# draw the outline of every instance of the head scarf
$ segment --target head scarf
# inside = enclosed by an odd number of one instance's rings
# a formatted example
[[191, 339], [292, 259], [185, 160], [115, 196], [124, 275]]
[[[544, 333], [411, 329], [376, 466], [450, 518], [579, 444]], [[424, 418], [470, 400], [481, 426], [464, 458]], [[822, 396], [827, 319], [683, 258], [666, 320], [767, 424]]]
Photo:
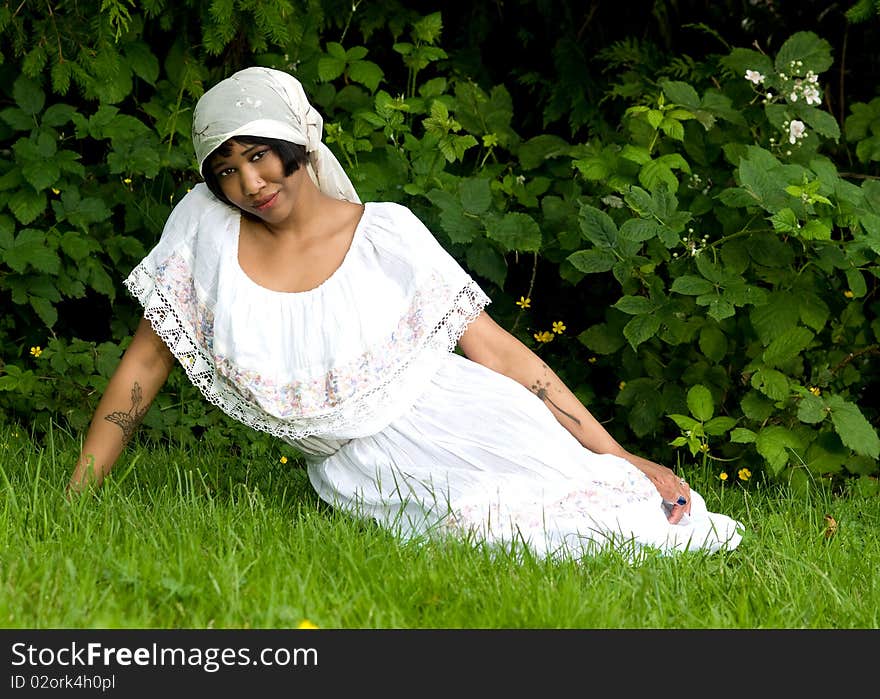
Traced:
[[227, 140], [237, 135], [276, 138], [304, 146], [308, 154], [307, 172], [320, 190], [331, 197], [361, 203], [349, 178], [336, 158], [321, 140], [323, 125], [322, 116], [310, 105], [300, 82], [286, 72], [263, 67], [251, 67], [235, 73], [210, 89], [199, 100], [193, 113], [192, 138], [200, 173], [207, 157]]

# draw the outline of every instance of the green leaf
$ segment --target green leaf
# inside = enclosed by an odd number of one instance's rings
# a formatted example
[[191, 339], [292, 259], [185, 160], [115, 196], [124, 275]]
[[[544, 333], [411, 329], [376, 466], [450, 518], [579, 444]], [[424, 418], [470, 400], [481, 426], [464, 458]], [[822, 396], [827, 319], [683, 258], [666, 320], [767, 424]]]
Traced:
[[29, 301], [31, 306], [46, 326], [50, 328], [57, 322], [58, 315], [57, 311], [50, 301], [44, 298], [34, 296], [30, 296]]
[[652, 312], [656, 309], [656, 302], [643, 296], [638, 296], [624, 295], [612, 306], [621, 311], [630, 315], [639, 315]]
[[854, 297], [859, 298], [863, 296], [867, 293], [867, 286], [863, 275], [860, 270], [851, 268], [845, 271], [845, 275], [850, 289], [852, 292]]
[[355, 46], [345, 51], [345, 56], [349, 62], [355, 62], [363, 60], [368, 54], [368, 49], [363, 46]]
[[382, 69], [374, 62], [361, 60], [353, 63], [349, 66], [348, 75], [352, 80], [366, 86], [372, 93], [376, 90], [384, 75]]
[[696, 90], [688, 83], [681, 81], [662, 80], [661, 83], [662, 90], [670, 102], [691, 108], [699, 108], [700, 104], [700, 99]]
[[749, 390], [740, 402], [740, 406], [746, 416], [751, 420], [758, 422], [763, 422], [769, 418], [773, 413], [775, 409], [772, 401], [767, 399], [758, 392]]
[[670, 289], [674, 292], [685, 295], [690, 295], [694, 296], [712, 293], [715, 289], [714, 285], [707, 279], [693, 275], [684, 275], [676, 277]]
[[42, 126], [55, 127], [61, 126], [71, 121], [76, 111], [74, 107], [70, 105], [62, 103], [57, 103], [48, 107], [43, 113], [41, 119]]
[[753, 308], [749, 311], [749, 319], [762, 344], [768, 345], [776, 338], [797, 326], [800, 315], [798, 298], [793, 294], [786, 292], [773, 292], [768, 296], [767, 303]]
[[72, 259], [76, 261], [81, 260], [87, 257], [91, 251], [90, 239], [75, 231], [68, 231], [62, 237], [60, 243], [62, 250]]
[[29, 131], [34, 128], [36, 122], [33, 115], [26, 114], [23, 110], [17, 107], [10, 107], [0, 111], [0, 118], [15, 130], [20, 131]]
[[[782, 45], [777, 53], [774, 66], [777, 72], [789, 75], [796, 74], [804, 75], [809, 69], [818, 74], [823, 72], [830, 68], [833, 62], [830, 43], [811, 31], [799, 31], [790, 36]], [[800, 61], [802, 65], [793, 65]]]
[[475, 177], [462, 179], [459, 183], [459, 196], [461, 204], [464, 210], [472, 214], [481, 214], [486, 212], [490, 208], [492, 201], [492, 195], [489, 180], [485, 178]]
[[727, 340], [726, 336], [722, 330], [714, 325], [707, 324], [702, 327], [699, 337], [699, 346], [704, 355], [708, 358], [717, 363], [721, 362], [726, 353], [727, 347]]
[[749, 190], [743, 187], [731, 187], [721, 191], [718, 198], [724, 205], [733, 208], [743, 208], [756, 205], [759, 202], [758, 197]]
[[798, 233], [800, 229], [800, 223], [797, 216], [792, 209], [785, 207], [774, 214], [769, 218], [775, 230], [785, 233]]
[[147, 44], [141, 41], [137, 41], [128, 43], [124, 46], [124, 51], [133, 72], [139, 77], [150, 85], [154, 86], [159, 75], [159, 63], [158, 59], [152, 52]]
[[45, 211], [47, 204], [46, 195], [42, 192], [36, 192], [27, 186], [14, 192], [10, 198], [8, 206], [19, 222], [25, 225], [29, 224], [39, 217]]
[[874, 428], [867, 420], [857, 405], [844, 399], [836, 394], [828, 398], [828, 406], [831, 411], [831, 418], [834, 428], [844, 445], [859, 454], [876, 459], [880, 456], [880, 438]]
[[642, 343], [655, 336], [661, 325], [661, 320], [657, 314], [637, 315], [626, 324], [623, 330], [624, 336], [634, 351]]
[[639, 181], [644, 187], [653, 192], [658, 191], [661, 187], [665, 187], [671, 192], [675, 192], [679, 186], [679, 182], [669, 166], [658, 160], [653, 160], [642, 167], [638, 176]]
[[620, 236], [629, 240], [639, 242], [643, 242], [661, 236], [668, 231], [664, 226], [656, 221], [640, 218], [629, 218], [621, 226], [619, 232]]
[[[690, 174], [690, 167], [686, 160], [678, 153], [671, 153], [660, 156], [656, 160], [656, 162], [672, 169], [677, 169]], [[670, 191], [674, 191], [674, 189], [670, 187]]]
[[540, 166], [547, 159], [568, 155], [571, 150], [571, 145], [563, 139], [557, 136], [549, 134], [542, 134], [529, 139], [520, 144], [517, 155], [524, 170], [530, 170]]
[[735, 315], [735, 306], [726, 298], [715, 293], [701, 295], [697, 297], [696, 301], [698, 305], [708, 307], [707, 315], [715, 320], [719, 322]]
[[578, 340], [592, 351], [598, 354], [608, 355], [618, 351], [626, 343], [620, 327], [607, 323], [601, 323], [592, 326], [578, 335]]
[[500, 243], [508, 250], [513, 251], [537, 252], [541, 246], [542, 238], [539, 226], [531, 216], [522, 213], [514, 212], [505, 214], [501, 221], [487, 226], [487, 236]]
[[41, 192], [55, 184], [61, 175], [59, 166], [51, 160], [47, 160], [39, 163], [33, 161], [22, 164], [21, 171], [24, 177], [27, 181], [37, 192]]
[[468, 247], [466, 254], [466, 259], [469, 269], [474, 273], [487, 279], [496, 284], [499, 288], [503, 288], [507, 273], [507, 264], [505, 258], [493, 247], [483, 240], [479, 240]]
[[839, 124], [831, 114], [815, 107], [802, 107], [799, 111], [799, 115], [810, 128], [820, 135], [838, 141], [841, 135]]
[[468, 244], [475, 240], [478, 236], [482, 228], [481, 224], [476, 218], [467, 215], [462, 211], [460, 207], [442, 208], [440, 216], [441, 225], [443, 229], [449, 237], [451, 242], [458, 244]]
[[797, 415], [799, 420], [804, 423], [813, 424], [820, 423], [827, 417], [826, 406], [824, 401], [819, 397], [809, 393], [802, 397], [798, 405]]
[[318, 61], [318, 75], [321, 81], [326, 82], [332, 81], [342, 75], [345, 70], [347, 64], [344, 58], [338, 58], [331, 56], [322, 56]]
[[633, 145], [631, 144], [626, 144], [622, 149], [620, 155], [623, 158], [636, 163], [640, 165], [644, 165], [651, 162], [652, 158], [650, 152], [647, 148]]
[[744, 79], [746, 70], [754, 70], [765, 75], [769, 75], [773, 70], [773, 65], [771, 59], [764, 53], [750, 49], [742, 48], [736, 48], [731, 51], [729, 55], [722, 58], [721, 63], [733, 74], [735, 78]]
[[15, 222], [8, 216], [4, 215], [0, 215], [0, 249], [7, 249], [14, 244]]
[[755, 372], [751, 379], [751, 385], [763, 393], [770, 398], [777, 401], [787, 398], [789, 394], [789, 380], [785, 375], [774, 369], [768, 369], [762, 368]]
[[345, 61], [347, 58], [347, 52], [341, 44], [337, 42], [327, 42], [326, 47], [326, 51], [331, 57]]
[[3, 252], [3, 258], [7, 265], [17, 272], [23, 273], [29, 265], [34, 269], [56, 275], [60, 269], [60, 259], [55, 251], [50, 249], [47, 245], [46, 236], [43, 231], [35, 229], [24, 229], [17, 236], [13, 245]]
[[792, 430], [779, 426], [769, 426], [760, 430], [756, 439], [756, 450], [763, 456], [774, 475], [778, 475], [788, 463], [791, 450], [796, 452], [804, 447], [802, 442]]
[[737, 427], [731, 430], [729, 438], [732, 443], [754, 443], [757, 436], [755, 432], [746, 428]]
[[692, 415], [701, 422], [705, 422], [711, 419], [714, 413], [714, 402], [710, 391], [704, 386], [698, 384], [690, 388], [687, 394], [687, 405]]
[[594, 249], [577, 251], [566, 258], [577, 270], [586, 274], [607, 272], [613, 268], [617, 261], [617, 259], [610, 251], [601, 249]]
[[803, 293], [798, 295], [800, 300], [799, 308], [800, 318], [803, 323], [818, 332], [822, 330], [828, 321], [830, 315], [830, 311], [828, 306], [821, 297], [813, 293]]
[[831, 225], [819, 219], [809, 219], [799, 232], [800, 237], [806, 240], [830, 240], [832, 231]]
[[21, 74], [15, 81], [13, 85], [13, 97], [16, 103], [26, 115], [35, 115], [42, 111], [45, 103], [45, 95], [38, 82], [31, 78]]
[[786, 331], [772, 341], [763, 354], [763, 360], [770, 367], [778, 366], [797, 356], [812, 342], [814, 334], [805, 327], [799, 326]]
[[112, 279], [100, 264], [95, 258], [88, 258], [82, 262], [82, 266], [88, 270], [88, 284], [95, 290], [113, 300], [115, 297], [115, 287]]
[[669, 414], [668, 417], [673, 420], [680, 429], [687, 431], [692, 431], [700, 427], [700, 423], [691, 417], [679, 414]]
[[604, 212], [590, 205], [584, 205], [580, 207], [579, 218], [579, 223], [584, 238], [590, 241], [599, 248], [613, 248], [617, 245], [618, 231], [613, 220]]
[[779, 199], [784, 185], [774, 178], [762, 163], [755, 162], [749, 159], [743, 159], [740, 163], [738, 170], [741, 186], [752, 194], [760, 205], [766, 209], [771, 210], [775, 209], [771, 202]]
[[704, 428], [707, 434], [713, 436], [720, 436], [725, 434], [731, 430], [736, 424], [737, 420], [731, 417], [725, 416], [721, 416], [710, 419], [705, 423]]

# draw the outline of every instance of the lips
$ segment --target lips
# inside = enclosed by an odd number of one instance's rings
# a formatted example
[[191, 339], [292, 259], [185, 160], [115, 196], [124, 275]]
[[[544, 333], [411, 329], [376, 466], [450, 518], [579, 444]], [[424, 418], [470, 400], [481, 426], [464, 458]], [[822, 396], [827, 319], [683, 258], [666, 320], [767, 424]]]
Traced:
[[278, 194], [277, 192], [268, 197], [255, 201], [253, 206], [257, 210], [262, 211], [270, 207], [274, 202]]

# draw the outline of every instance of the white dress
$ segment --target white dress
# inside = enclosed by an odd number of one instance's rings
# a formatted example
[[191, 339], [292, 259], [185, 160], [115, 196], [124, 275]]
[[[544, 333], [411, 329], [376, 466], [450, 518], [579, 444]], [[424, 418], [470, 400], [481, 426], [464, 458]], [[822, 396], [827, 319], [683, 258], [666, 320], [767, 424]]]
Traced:
[[253, 282], [238, 265], [239, 215], [199, 184], [179, 203], [167, 221], [161, 240], [124, 283], [144, 307], [144, 313], [206, 398], [237, 420], [287, 441], [305, 454], [310, 481], [321, 499], [354, 515], [373, 519], [404, 536], [461, 535], [499, 545], [526, 544], [539, 555], [578, 556], [612, 546], [628, 552], [733, 549], [740, 542], [742, 525], [725, 515], [708, 512], [703, 498], [693, 490], [691, 513], [674, 526], [667, 521], [660, 496], [647, 476], [623, 459], [586, 450], [556, 419], [541, 399], [517, 382], [453, 352], [459, 337], [490, 300], [409, 209], [395, 203], [367, 203], [349, 250], [339, 268], [317, 288], [299, 294], [271, 291]]

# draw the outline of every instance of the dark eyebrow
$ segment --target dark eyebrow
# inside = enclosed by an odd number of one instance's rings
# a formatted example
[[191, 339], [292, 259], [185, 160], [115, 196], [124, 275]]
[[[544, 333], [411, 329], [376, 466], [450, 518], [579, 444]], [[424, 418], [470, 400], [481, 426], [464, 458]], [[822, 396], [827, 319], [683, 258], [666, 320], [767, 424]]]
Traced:
[[[212, 167], [215, 172], [219, 172], [224, 169], [227, 163], [226, 161], [228, 156], [224, 156], [220, 155], [215, 158]], [[248, 145], [248, 147], [241, 151], [241, 155], [246, 155], [256, 148], [263, 146], [264, 144], [256, 143], [254, 144]]]

